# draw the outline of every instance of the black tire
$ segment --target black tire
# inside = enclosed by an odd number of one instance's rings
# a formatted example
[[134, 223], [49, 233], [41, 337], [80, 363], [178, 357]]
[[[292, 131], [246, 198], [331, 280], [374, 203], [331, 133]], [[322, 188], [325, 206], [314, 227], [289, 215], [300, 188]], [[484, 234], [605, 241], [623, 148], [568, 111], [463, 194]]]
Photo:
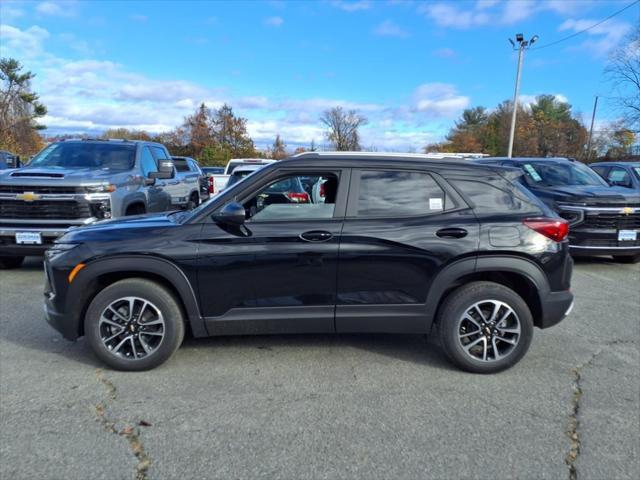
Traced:
[[640, 255], [633, 255], [631, 256], [613, 256], [613, 258], [616, 262], [621, 263], [629, 264], [638, 263], [640, 262]]
[[[446, 354], [455, 365], [464, 370], [475, 373], [495, 373], [509, 368], [516, 364], [527, 352], [533, 336], [533, 321], [531, 313], [527, 305], [521, 297], [512, 290], [502, 285], [493, 282], [483, 281], [477, 281], [463, 286], [451, 293], [440, 307], [437, 320], [441, 343]], [[484, 340], [480, 347], [484, 346], [487, 361], [475, 357], [464, 349], [462, 343], [468, 341], [468, 345], [485, 334], [480, 334], [463, 341], [459, 336], [466, 333], [463, 317], [475, 304], [486, 301], [488, 306], [492, 300], [510, 307], [515, 314], [515, 317], [510, 316], [508, 321], [519, 322], [520, 331], [515, 346], [497, 339], [495, 344], [499, 344], [498, 351], [503, 347], [510, 350], [501, 358], [495, 359], [490, 359], [487, 353], [488, 340]], [[506, 307], [500, 307], [498, 318], [508, 311]], [[494, 323], [489, 329], [496, 328], [500, 327]], [[514, 340], [515, 334], [505, 334], [512, 335], [510, 339]]]
[[141, 215], [146, 213], [145, 207], [143, 205], [139, 204], [135, 204], [128, 207], [125, 213], [125, 216]]
[[188, 201], [186, 206], [186, 210], [192, 210], [198, 206], [199, 204], [199, 198], [197, 194], [193, 194]]
[[[139, 371], [152, 369], [167, 361], [181, 345], [185, 332], [184, 315], [178, 301], [172, 293], [160, 284], [146, 279], [138, 278], [132, 278], [119, 281], [109, 286], [96, 295], [88, 308], [84, 321], [85, 333], [88, 343], [98, 358], [114, 369], [128, 371]], [[100, 322], [103, 312], [114, 302], [127, 297], [136, 297], [148, 302], [160, 312], [163, 318], [163, 331], [164, 335], [152, 351], [141, 358], [125, 358], [112, 352], [103, 341]], [[125, 327], [123, 337], [119, 337], [114, 343], [130, 333]], [[139, 343], [139, 351], [144, 354]]]
[[5, 269], [12, 269], [19, 268], [23, 264], [25, 256], [0, 256], [0, 269], [4, 270]]

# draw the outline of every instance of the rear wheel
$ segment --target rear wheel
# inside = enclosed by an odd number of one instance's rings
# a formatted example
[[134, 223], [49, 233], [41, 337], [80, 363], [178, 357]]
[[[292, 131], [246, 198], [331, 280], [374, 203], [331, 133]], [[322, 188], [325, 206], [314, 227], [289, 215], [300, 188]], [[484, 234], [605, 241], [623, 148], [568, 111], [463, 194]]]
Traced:
[[192, 210], [198, 206], [199, 204], [199, 199], [198, 195], [195, 193], [193, 194], [192, 194], [186, 206], [187, 211], [188, 210]]
[[128, 207], [125, 213], [125, 216], [139, 215], [144, 214], [146, 213], [144, 205], [140, 204], [135, 204]]
[[164, 287], [152, 281], [137, 278], [118, 281], [103, 290], [92, 300], [85, 317], [85, 334], [89, 344], [96, 355], [105, 363], [114, 369], [132, 371], [153, 369], [168, 360], [182, 343], [185, 331], [183, 314], [178, 302], [172, 293]]
[[527, 353], [533, 334], [533, 320], [528, 306], [520, 296], [510, 289], [502, 285], [491, 282], [473, 282], [458, 289], [449, 295], [440, 309], [438, 319], [441, 341], [444, 351], [454, 364], [467, 371], [478, 373], [492, 373], [507, 369], [516, 364]]
[[631, 264], [634, 263], [639, 263], [640, 261], [640, 255], [634, 255], [630, 256], [613, 256], [613, 258], [616, 262], [623, 263]]
[[19, 268], [23, 264], [25, 256], [0, 256], [0, 269], [12, 269]]

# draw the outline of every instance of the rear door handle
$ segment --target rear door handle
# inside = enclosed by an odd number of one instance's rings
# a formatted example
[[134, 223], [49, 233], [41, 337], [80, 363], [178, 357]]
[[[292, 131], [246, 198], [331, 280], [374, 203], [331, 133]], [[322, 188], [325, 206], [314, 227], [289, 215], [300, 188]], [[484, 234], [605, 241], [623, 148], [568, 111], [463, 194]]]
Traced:
[[324, 231], [309, 231], [301, 234], [300, 237], [302, 240], [310, 242], [324, 242], [329, 240], [334, 236], [330, 232]]
[[436, 234], [438, 237], [445, 238], [462, 238], [468, 235], [468, 230], [461, 228], [444, 228], [437, 231]]

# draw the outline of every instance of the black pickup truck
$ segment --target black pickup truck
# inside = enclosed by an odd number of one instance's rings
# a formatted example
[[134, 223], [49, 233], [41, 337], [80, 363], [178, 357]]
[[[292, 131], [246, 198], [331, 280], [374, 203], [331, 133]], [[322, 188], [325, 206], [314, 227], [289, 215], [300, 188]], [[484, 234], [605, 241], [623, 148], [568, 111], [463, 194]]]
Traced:
[[629, 189], [609, 185], [597, 174], [587, 166], [578, 161], [565, 158], [484, 158], [473, 161], [483, 164], [491, 164], [518, 168], [524, 171], [520, 181], [534, 194], [569, 222], [570, 226], [569, 240], [571, 253], [575, 256], [610, 255], [617, 261], [625, 263], [636, 263], [640, 261], [640, 193]]

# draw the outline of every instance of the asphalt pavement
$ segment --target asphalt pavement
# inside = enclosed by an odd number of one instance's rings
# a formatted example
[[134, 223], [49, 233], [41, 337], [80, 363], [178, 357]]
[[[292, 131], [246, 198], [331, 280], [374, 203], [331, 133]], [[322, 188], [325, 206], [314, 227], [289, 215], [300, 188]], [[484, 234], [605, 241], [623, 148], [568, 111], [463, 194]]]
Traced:
[[64, 340], [42, 320], [42, 264], [34, 257], [20, 270], [0, 272], [0, 479], [199, 479], [264, 478], [285, 479], [504, 479], [640, 479], [640, 265], [623, 265], [604, 259], [581, 260], [575, 265], [573, 286], [577, 301], [571, 317], [545, 332], [536, 329], [530, 353], [515, 367], [497, 375], [481, 376], [464, 373], [450, 366], [436, 343], [422, 336], [344, 335], [267, 336], [188, 339], [169, 362], [154, 371], [127, 374], [104, 369], [82, 340], [74, 343]]

